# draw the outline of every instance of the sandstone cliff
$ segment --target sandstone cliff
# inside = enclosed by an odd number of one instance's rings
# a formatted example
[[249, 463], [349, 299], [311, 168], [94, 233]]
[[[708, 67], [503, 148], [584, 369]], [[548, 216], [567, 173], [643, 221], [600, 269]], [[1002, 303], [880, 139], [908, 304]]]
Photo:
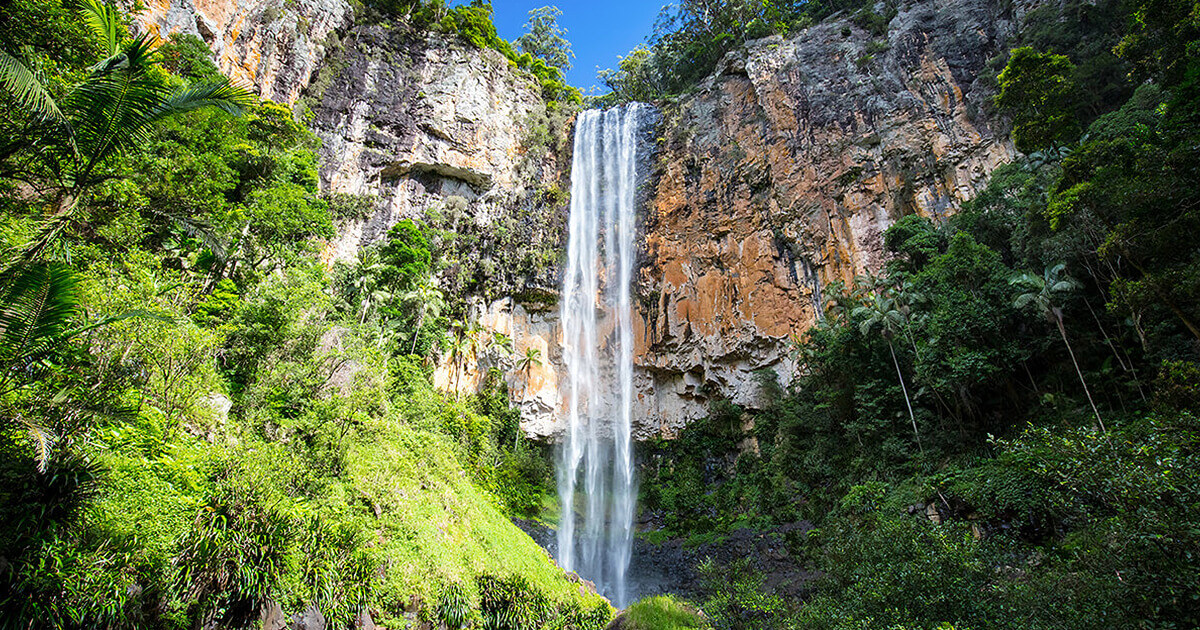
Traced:
[[217, 66], [234, 81], [252, 88], [263, 97], [290, 104], [297, 100], [330, 47], [337, 46], [337, 30], [347, 27], [354, 12], [348, 0], [148, 0], [143, 11], [134, 16], [134, 29], [164, 38], [175, 32], [197, 35], [212, 48]]
[[980, 78], [987, 61], [1003, 50], [1016, 25], [1013, 11], [992, 0], [938, 0], [903, 4], [885, 38], [876, 38], [847, 21], [835, 20], [809, 28], [790, 39], [767, 38], [727, 57], [695, 93], [665, 107], [661, 170], [645, 226], [647, 246], [639, 290], [644, 302], [636, 363], [640, 368], [641, 432], [671, 434], [689, 420], [703, 415], [711, 396], [728, 396], [738, 403], [755, 407], [760, 391], [756, 370], [786, 383], [795, 366], [788, 354], [788, 339], [814, 323], [821, 311], [821, 288], [829, 282], [879, 270], [885, 260], [881, 234], [896, 218], [915, 212], [936, 220], [952, 212], [984, 186], [991, 171], [1014, 156], [1005, 128], [995, 126], [983, 112], [992, 92]]
[[[987, 61], [1004, 50], [1024, 6], [995, 0], [929, 0], [902, 3], [883, 38], [843, 20], [832, 20], [792, 35], [755, 41], [723, 60], [713, 75], [688, 95], [660, 105], [659, 147], [648, 179], [637, 296], [637, 435], [673, 434], [720, 396], [751, 407], [759, 404], [762, 377], [787, 382], [794, 369], [787, 342], [820, 317], [822, 286], [879, 269], [884, 262], [882, 232], [906, 213], [942, 218], [982, 188], [992, 170], [1014, 156], [1005, 128], [986, 113], [992, 92], [984, 76]], [[489, 367], [500, 367], [531, 434], [552, 435], [556, 429], [561, 350], [555, 294], [563, 245], [571, 112], [547, 108], [535, 80], [492, 51], [475, 49], [452, 35], [410, 32], [402, 25], [355, 25], [345, 0], [299, 0], [282, 4], [259, 0], [173, 0], [152, 5], [138, 20], [144, 29], [195, 32], [208, 41], [224, 71], [254, 84], [263, 95], [310, 110], [312, 128], [323, 140], [321, 175], [323, 189], [363, 200], [357, 211], [337, 217], [338, 237], [324, 249], [326, 262], [350, 261], [403, 217], [421, 219], [453, 237], [442, 245], [450, 265], [438, 280], [442, 289], [469, 304], [479, 349], [458, 365], [442, 360], [434, 378], [445, 389], [475, 390]], [[485, 344], [493, 331], [512, 338], [513, 353]], [[516, 367], [527, 347], [537, 349], [541, 362]]]

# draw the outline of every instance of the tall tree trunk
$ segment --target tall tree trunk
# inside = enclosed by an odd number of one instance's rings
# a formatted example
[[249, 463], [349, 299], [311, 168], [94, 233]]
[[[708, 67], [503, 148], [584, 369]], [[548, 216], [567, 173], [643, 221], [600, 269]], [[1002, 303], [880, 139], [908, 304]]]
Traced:
[[1097, 314], [1090, 304], [1087, 299], [1082, 300], [1096, 323], [1104, 338], [1123, 370], [1132, 374], [1134, 382], [1143, 401], [1147, 400], [1131, 358], [1126, 362], [1125, 358], [1129, 358], [1127, 351], [1124, 358], [1120, 355], [1125, 349], [1119, 347], [1108, 334]]
[[889, 347], [901, 386], [916, 439], [920, 451], [923, 455], [923, 449], [914, 415], [904, 379], [895, 353], [893, 345], [889, 338]]
[[415, 353], [415, 347], [417, 343], [424, 316], [424, 309], [422, 308], [419, 312], [418, 318], [414, 329], [412, 345], [410, 351], [410, 355]]
[[1068, 340], [1060, 313], [1056, 310], [1053, 314], [1054, 318], [1063, 340], [1067, 348], [1090, 405], [1094, 413], [1100, 427], [1103, 432], [1107, 433], [1106, 429], [1088, 388], [1085, 380]]

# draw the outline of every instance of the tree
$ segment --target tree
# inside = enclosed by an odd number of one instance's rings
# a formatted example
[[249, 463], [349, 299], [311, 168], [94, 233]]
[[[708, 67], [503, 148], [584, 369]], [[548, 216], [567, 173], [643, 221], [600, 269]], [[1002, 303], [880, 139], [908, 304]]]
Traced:
[[526, 32], [514, 42], [520, 50], [542, 60], [547, 64], [564, 74], [571, 69], [574, 56], [570, 43], [565, 37], [567, 31], [558, 25], [557, 18], [563, 14], [556, 6], [545, 6], [530, 11], [528, 20], [524, 26]]
[[1134, 62], [1144, 76], [1150, 76], [1168, 84], [1183, 81], [1189, 70], [1195, 68], [1200, 50], [1200, 7], [1195, 0], [1141, 0], [1132, 4], [1133, 14], [1129, 31], [1115, 49], [1119, 55]]
[[1080, 286], [1078, 282], [1062, 273], [1066, 265], [1060, 264], [1046, 267], [1041, 277], [1027, 272], [1014, 275], [1010, 280], [1011, 285], [1019, 286], [1025, 290], [1014, 299], [1015, 308], [1025, 308], [1030, 305], [1034, 305], [1050, 321], [1055, 323], [1069, 354], [1093, 412], [1102, 431], [1107, 431], [1088, 388], [1086, 381], [1074, 354], [1065, 331], [1062, 310], [1055, 302], [1057, 297], [1075, 290]]
[[468, 337], [464, 332], [462, 322], [456, 322], [452, 326], [453, 332], [446, 332], [447, 349], [452, 369], [454, 373], [454, 384], [455, 396], [458, 397], [458, 387], [460, 375], [460, 363], [466, 354], [469, 343]]
[[[13, 268], [0, 277], [0, 401], [5, 400], [9, 395], [34, 383], [43, 375], [48, 359], [72, 340], [88, 332], [121, 320], [133, 317], [153, 317], [165, 321], [171, 319], [143, 311], [132, 311], [83, 324], [77, 323], [84, 312], [79, 302], [77, 277], [72, 270], [60, 264], [26, 263]], [[35, 447], [39, 471], [45, 471], [55, 437], [52, 431], [36, 422], [23, 413], [16, 413], [10, 418], [0, 418], [6, 425], [9, 419], [22, 426], [28, 433]], [[55, 399], [65, 398], [68, 392], [55, 393]]]
[[525, 372], [527, 382], [529, 378], [532, 366], [537, 365], [538, 366], [542, 365], [541, 356], [541, 349], [534, 347], [528, 347], [516, 364], [517, 369]]
[[893, 339], [896, 333], [903, 331], [907, 318], [897, 306], [895, 300], [880, 293], [873, 293], [867, 303], [855, 309], [853, 315], [863, 318], [859, 326], [862, 335], [869, 335], [871, 330], [878, 325], [882, 336], [887, 341], [904, 397], [918, 446], [919, 450], [923, 453], [923, 447], [904, 378], [894, 348]]
[[410, 349], [410, 355], [415, 352], [421, 329], [424, 324], [426, 317], [439, 317], [447, 304], [441, 291], [431, 283], [427, 275], [421, 278], [413, 288], [401, 294], [401, 300], [411, 305], [417, 315], [412, 333], [412, 343]]
[[1200, 341], [1200, 263], [1193, 244], [1180, 241], [1180, 234], [1194, 234], [1200, 227], [1200, 185], [1200, 90], [1179, 85], [1172, 95], [1155, 84], [1142, 85], [1120, 110], [1103, 116], [1089, 127], [1088, 138], [1063, 163], [1062, 174], [1052, 189], [1045, 211], [1053, 229], [1087, 232], [1091, 223], [1099, 233], [1087, 236], [1099, 242], [1096, 251], [1109, 273], [1110, 302], [1136, 321], [1157, 309], [1173, 315], [1192, 337]]
[[105, 58], [91, 68], [89, 75], [57, 100], [23, 61], [6, 52], [0, 52], [0, 83], [19, 105], [31, 113], [22, 131], [0, 150], [0, 174], [23, 182], [49, 198], [49, 217], [21, 254], [23, 260], [35, 260], [65, 228], [78, 219], [77, 205], [82, 195], [93, 186], [110, 178], [102, 170], [113, 157], [146, 141], [150, 129], [169, 116], [201, 108], [216, 107], [237, 115], [253, 101], [250, 93], [223, 80], [171, 89], [164, 81], [155, 47], [147, 34], [130, 41], [121, 41], [121, 22], [115, 7], [92, 0], [82, 0], [82, 16], [101, 42]]
[[353, 281], [354, 289], [359, 301], [359, 322], [364, 324], [372, 309], [378, 309], [381, 304], [391, 299], [392, 294], [383, 287], [379, 277], [386, 266], [379, 259], [378, 251], [374, 249], [368, 249], [356, 263]]
[[492, 331], [489, 342], [490, 347], [494, 348], [501, 360], [511, 356], [514, 351], [512, 338], [505, 334], [498, 331]]
[[656, 53], [644, 45], [640, 45], [619, 59], [617, 70], [608, 69], [598, 72], [598, 79], [609, 89], [618, 102], [649, 101], [659, 97], [665, 90], [656, 66]]
[[1029, 47], [1021, 47], [1013, 50], [1007, 64], [999, 76], [1000, 93], [995, 97], [995, 103], [1013, 117], [1013, 139], [1017, 149], [1026, 153], [1058, 146], [1077, 140], [1080, 130], [1074, 112], [1076, 89], [1070, 78], [1075, 67], [1067, 56], [1048, 53], [1040, 53]]

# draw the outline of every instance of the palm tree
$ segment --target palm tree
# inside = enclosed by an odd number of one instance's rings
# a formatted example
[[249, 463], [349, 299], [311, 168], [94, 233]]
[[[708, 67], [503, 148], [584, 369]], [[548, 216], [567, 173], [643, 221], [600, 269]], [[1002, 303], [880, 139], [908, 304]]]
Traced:
[[372, 308], [378, 308], [379, 304], [390, 300], [392, 296], [390, 292], [380, 286], [379, 275], [386, 266], [379, 259], [378, 251], [374, 249], [367, 249], [355, 265], [353, 283], [354, 290], [359, 299], [359, 321], [364, 324]]
[[456, 321], [451, 327], [454, 332], [447, 332], [446, 336], [448, 344], [448, 350], [451, 367], [454, 373], [454, 384], [455, 396], [457, 397], [459, 393], [459, 381], [461, 374], [460, 363], [471, 345], [469, 335], [466, 334], [462, 323]]
[[1062, 310], [1056, 303], [1056, 298], [1079, 288], [1080, 284], [1072, 278], [1064, 274], [1065, 264], [1061, 263], [1045, 268], [1042, 276], [1026, 272], [1016, 274], [1009, 279], [1009, 284], [1021, 286], [1025, 291], [1017, 296], [1014, 301], [1014, 306], [1020, 309], [1034, 304], [1050, 322], [1055, 323], [1070, 357], [1101, 430], [1107, 432], [1104, 424], [1092, 397], [1065, 331]]
[[449, 356], [454, 374], [454, 387], [456, 396], [459, 396], [459, 384], [462, 372], [466, 367], [465, 363], [467, 358], [476, 355], [483, 350], [486, 339], [481, 338], [482, 327], [477, 323], [465, 325], [459, 321], [455, 321], [450, 327], [455, 331], [446, 333], [448, 344]]
[[528, 347], [516, 364], [517, 369], [525, 372], [527, 382], [530, 377], [530, 372], [533, 365], [542, 366], [541, 355], [541, 349], [534, 347]]
[[442, 292], [430, 282], [429, 278], [423, 276], [412, 289], [401, 294], [401, 300], [412, 305], [416, 309], [417, 316], [412, 335], [412, 341], [410, 349], [410, 354], [414, 353], [421, 329], [427, 316], [438, 317], [442, 312], [446, 305]]
[[[238, 115], [254, 98], [243, 88], [231, 85], [227, 80], [172, 89], [163, 84], [157, 73], [158, 60], [156, 47], [147, 34], [126, 42], [120, 39], [121, 20], [115, 7], [92, 0], [81, 0], [81, 14], [102, 43], [105, 58], [91, 68], [87, 77], [57, 101], [25, 63], [7, 52], [0, 52], [0, 84], [30, 116], [23, 133], [7, 146], [0, 147], [0, 174], [25, 182], [49, 196], [49, 215], [33, 239], [14, 260], [33, 260], [40, 256], [59, 234], [77, 218], [76, 206], [85, 191], [112, 176], [102, 173], [102, 167], [115, 156], [145, 141], [156, 123], [175, 114], [213, 106]], [[25, 164], [6, 164], [18, 156], [32, 161]]]
[[[57, 264], [27, 263], [12, 268], [0, 276], [0, 401], [36, 381], [49, 357], [71, 340], [93, 330], [121, 320], [136, 317], [148, 317], [171, 322], [169, 317], [144, 311], [131, 311], [80, 325], [76, 322], [84, 312], [79, 302], [77, 277], [70, 268]], [[45, 471], [54, 437], [53, 433], [20, 413], [10, 418], [25, 428], [35, 446], [39, 471]]]
[[917, 308], [927, 302], [926, 297], [905, 280], [901, 279], [894, 286], [890, 292], [896, 308], [902, 316], [905, 324], [903, 330], [910, 343], [916, 355], [917, 347], [912, 330], [914, 326], [920, 326], [926, 316]]
[[903, 331], [907, 320], [904, 314], [897, 305], [895, 300], [880, 293], [872, 293], [868, 301], [853, 311], [853, 316], [863, 318], [859, 326], [862, 335], [869, 335], [871, 330], [877, 325], [880, 327], [882, 336], [888, 343], [892, 358], [895, 366], [919, 449], [923, 455], [923, 448], [911, 404], [906, 385], [894, 348], [893, 339], [896, 333]]
[[823, 288], [825, 311], [825, 316], [822, 321], [831, 325], [844, 321], [849, 313], [850, 307], [854, 302], [854, 298], [849, 290], [845, 286], [844, 281], [836, 280]]
[[498, 353], [502, 356], [510, 356], [513, 352], [513, 340], [507, 335], [497, 331], [492, 331], [490, 343], [491, 347], [496, 348]]

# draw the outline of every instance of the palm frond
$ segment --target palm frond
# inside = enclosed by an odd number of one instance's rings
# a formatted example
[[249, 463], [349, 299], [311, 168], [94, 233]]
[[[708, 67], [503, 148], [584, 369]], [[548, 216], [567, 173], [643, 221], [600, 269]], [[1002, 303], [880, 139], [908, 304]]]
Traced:
[[232, 115], [240, 115], [254, 103], [255, 97], [250, 91], [227, 80], [188, 86], [171, 94], [166, 100], [162, 111], [158, 113], [158, 117], [209, 107], [216, 107]]
[[119, 14], [113, 6], [96, 0], [82, 0], [80, 11], [85, 21], [95, 34], [102, 42], [106, 56], [113, 56], [118, 49], [120, 30]]
[[869, 335], [872, 328], [874, 327], [875, 321], [873, 318], [868, 318], [859, 323], [859, 327], [860, 333], [865, 336]]
[[1020, 285], [1031, 289], [1038, 290], [1045, 284], [1044, 279], [1028, 272], [1023, 272], [1014, 274], [1009, 279], [1009, 285]]
[[[58, 240], [60, 235], [77, 220], [77, 206], [73, 202], [56, 213], [45, 219], [38, 225], [36, 233], [23, 247], [10, 253], [13, 265], [26, 264], [41, 260], [47, 260], [56, 259], [49, 252], [53, 251], [56, 245], [61, 247], [62, 243]], [[5, 267], [4, 272], [10, 271], [11, 267]]]
[[[197, 216], [200, 211], [187, 208], [179, 208], [175, 206], [157, 207], [152, 206], [145, 208], [147, 212], [182, 229], [186, 235], [200, 239], [213, 254], [218, 262], [223, 264], [228, 259], [228, 246], [216, 233], [212, 224]], [[196, 215], [189, 213], [194, 211]]]
[[0, 285], [0, 382], [4, 382], [17, 370], [80, 335], [125, 319], [136, 318], [148, 318], [171, 323], [176, 321], [170, 316], [150, 311], [136, 310], [102, 318], [82, 325], [73, 325], [81, 310], [78, 299], [77, 277], [68, 266], [55, 264], [27, 263], [13, 268]]
[[1071, 292], [1080, 287], [1079, 283], [1072, 278], [1067, 277], [1059, 280], [1050, 287], [1049, 291], [1059, 293]]
[[178, 323], [177, 319], [168, 314], [160, 312], [140, 309], [136, 309], [123, 312], [117, 315], [107, 316], [64, 332], [57, 340], [61, 342], [68, 340], [91, 331], [128, 319], [150, 319], [173, 325]]
[[63, 120], [63, 115], [53, 98], [26, 64], [0, 49], [0, 83], [22, 108], [27, 108], [39, 118], [54, 120]]
[[50, 431], [40, 426], [25, 418], [20, 418], [19, 422], [24, 425], [34, 448], [38, 472], [43, 473], [46, 471], [54, 441], [54, 436]]
[[95, 69], [92, 74], [69, 95], [64, 104], [73, 122], [76, 139], [83, 165], [77, 174], [77, 185], [88, 185], [90, 176], [95, 167], [110, 156], [133, 144], [147, 140], [150, 126], [159, 118], [155, 115], [163, 108], [169, 95], [165, 88], [149, 71], [153, 64], [153, 53], [147, 38], [141, 37], [125, 45], [120, 53]]
[[5, 380], [12, 370], [51, 349], [78, 313], [77, 281], [73, 271], [63, 265], [43, 264], [25, 264], [12, 269], [0, 288], [0, 380]]
[[1018, 296], [1014, 301], [1014, 307], [1021, 310], [1031, 303], [1035, 302], [1039, 296], [1033, 293], [1025, 293]]

